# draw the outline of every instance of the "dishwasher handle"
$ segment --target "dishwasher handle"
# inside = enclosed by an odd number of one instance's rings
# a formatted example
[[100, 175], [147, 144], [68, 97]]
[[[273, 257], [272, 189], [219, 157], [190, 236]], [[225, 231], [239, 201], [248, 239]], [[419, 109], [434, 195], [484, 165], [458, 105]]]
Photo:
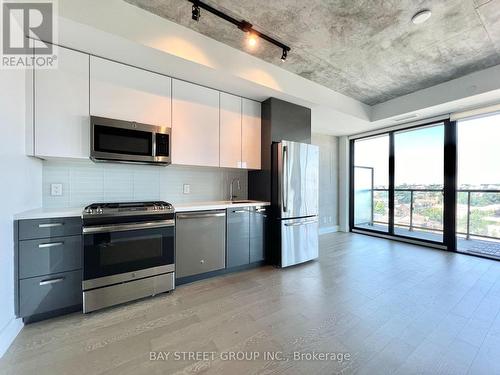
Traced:
[[218, 212], [217, 213], [213, 213], [193, 214], [177, 214], [176, 218], [179, 219], [191, 219], [202, 218], [221, 217], [225, 217], [227, 213], [223, 212]]

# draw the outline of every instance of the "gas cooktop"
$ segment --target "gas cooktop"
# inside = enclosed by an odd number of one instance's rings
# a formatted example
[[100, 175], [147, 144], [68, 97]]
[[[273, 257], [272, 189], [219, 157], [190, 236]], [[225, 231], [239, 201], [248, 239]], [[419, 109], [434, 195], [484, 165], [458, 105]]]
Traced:
[[94, 203], [84, 208], [83, 217], [96, 216], [120, 216], [142, 214], [171, 213], [175, 212], [173, 206], [169, 203], [162, 201], [149, 201], [145, 202], [122, 202], [100, 203]]

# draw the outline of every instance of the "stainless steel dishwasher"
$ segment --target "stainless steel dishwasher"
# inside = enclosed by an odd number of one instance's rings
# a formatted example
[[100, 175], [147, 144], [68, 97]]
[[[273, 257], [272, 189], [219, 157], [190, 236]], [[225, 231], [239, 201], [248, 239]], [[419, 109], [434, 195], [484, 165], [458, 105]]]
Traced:
[[176, 278], [180, 278], [200, 274], [225, 268], [226, 215], [225, 211], [213, 210], [215, 211], [208, 211], [177, 213], [176, 218]]

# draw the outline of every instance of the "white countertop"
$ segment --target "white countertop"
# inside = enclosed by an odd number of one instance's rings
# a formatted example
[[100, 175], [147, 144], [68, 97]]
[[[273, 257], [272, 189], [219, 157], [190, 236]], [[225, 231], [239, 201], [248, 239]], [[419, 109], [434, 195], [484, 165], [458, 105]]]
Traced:
[[254, 201], [248, 201], [233, 203], [229, 201], [218, 201], [198, 202], [194, 202], [178, 204], [173, 204], [176, 212], [198, 211], [209, 210], [225, 209], [233, 207], [235, 208], [239, 207], [270, 206], [270, 202]]
[[14, 220], [37, 219], [49, 218], [68, 217], [79, 217], [82, 215], [83, 207], [73, 207], [69, 208], [42, 208], [34, 209], [15, 214], [14, 216]]
[[[229, 201], [208, 201], [206, 202], [196, 202], [173, 204], [176, 212], [200, 211], [209, 210], [226, 209], [232, 207], [242, 207], [265, 206], [271, 205], [269, 202], [255, 201], [247, 201], [236, 203], [232, 203]], [[46, 218], [69, 217], [80, 217], [84, 207], [72, 207], [70, 208], [41, 208], [25, 211], [14, 215], [14, 220], [39, 219]]]

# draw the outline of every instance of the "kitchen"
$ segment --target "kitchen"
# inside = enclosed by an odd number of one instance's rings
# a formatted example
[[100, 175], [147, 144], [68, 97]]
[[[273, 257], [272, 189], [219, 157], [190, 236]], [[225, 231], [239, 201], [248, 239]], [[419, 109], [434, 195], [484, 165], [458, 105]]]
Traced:
[[[264, 117], [264, 130], [261, 124], [261, 103], [74, 50], [58, 46], [58, 70], [33, 70], [28, 72], [31, 103], [28, 154], [44, 160], [76, 160], [83, 164], [69, 167], [69, 175], [78, 174], [80, 169], [89, 171], [85, 181], [74, 180], [76, 192], [67, 194], [69, 181], [48, 183], [51, 205], [62, 199], [79, 199], [85, 206], [39, 209], [15, 215], [17, 239], [15, 244], [16, 312], [27, 323], [82, 309], [84, 313], [174, 290], [177, 285], [227, 272], [265, 264], [266, 258], [281, 268], [318, 258], [318, 185], [319, 163], [318, 146], [288, 141], [288, 139], [310, 142], [310, 109], [271, 98], [262, 104], [266, 113], [279, 110], [291, 113], [290, 117]], [[143, 171], [160, 177], [170, 164], [235, 169], [222, 172], [228, 177], [227, 200], [173, 204], [159, 199], [166, 193], [155, 178], [145, 178]], [[121, 164], [117, 170], [113, 164], [105, 165], [101, 198], [89, 201], [88, 183], [100, 186], [90, 175], [100, 168], [101, 162]], [[143, 178], [133, 181], [132, 194], [126, 194], [126, 176], [133, 171]], [[61, 176], [57, 161], [48, 175]], [[297, 130], [286, 138], [287, 129], [293, 123]], [[190, 194], [190, 184], [182, 184], [183, 194]], [[270, 210], [271, 200], [280, 211], [277, 215]], [[275, 189], [265, 182], [272, 173]], [[121, 202], [113, 189], [119, 189], [125, 200]], [[243, 194], [239, 175], [248, 186]], [[245, 170], [258, 171], [256, 175], [246, 176]], [[163, 184], [172, 185], [168, 178], [163, 178]], [[271, 148], [276, 156], [273, 162], [270, 157]], [[142, 193], [139, 184], [147, 184]], [[283, 218], [283, 225], [273, 223]], [[146, 200], [136, 200], [141, 194]]]

